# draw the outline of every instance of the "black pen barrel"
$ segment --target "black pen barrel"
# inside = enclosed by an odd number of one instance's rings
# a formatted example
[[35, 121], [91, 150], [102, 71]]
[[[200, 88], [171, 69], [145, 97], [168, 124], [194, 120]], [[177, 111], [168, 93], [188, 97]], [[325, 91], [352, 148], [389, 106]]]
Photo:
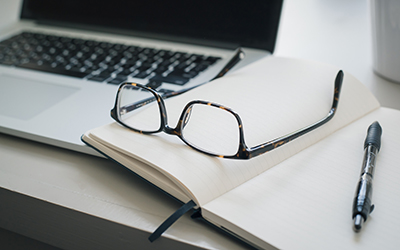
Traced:
[[363, 224], [367, 219], [369, 215], [373, 210], [374, 206], [371, 201], [372, 195], [372, 184], [375, 168], [376, 157], [380, 149], [381, 141], [382, 129], [378, 122], [375, 122], [369, 126], [366, 138], [364, 144], [364, 158], [361, 171], [360, 177], [355, 194], [353, 202], [353, 206], [352, 217], [354, 221], [353, 227], [354, 231], [359, 232], [361, 229]]
[[369, 145], [374, 145], [378, 150], [379, 152], [381, 144], [381, 139], [382, 129], [380, 125], [376, 120], [374, 123], [372, 123], [368, 129], [367, 137], [366, 138], [364, 144], [364, 148], [365, 148]]
[[353, 219], [359, 214], [363, 217], [363, 221], [367, 221], [368, 215], [372, 212], [373, 208], [373, 207], [371, 203], [372, 193], [372, 178], [368, 174], [364, 174], [361, 178], [357, 186], [356, 193], [353, 203]]

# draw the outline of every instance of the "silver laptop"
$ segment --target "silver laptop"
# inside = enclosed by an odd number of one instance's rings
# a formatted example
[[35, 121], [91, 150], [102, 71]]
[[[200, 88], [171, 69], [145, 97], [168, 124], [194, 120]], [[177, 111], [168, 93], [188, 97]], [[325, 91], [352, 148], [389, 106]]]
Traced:
[[0, 30], [0, 132], [82, 152], [97, 155], [95, 151], [83, 144], [80, 140], [81, 135], [88, 130], [111, 122], [110, 113], [119, 84], [126, 81], [136, 82], [147, 85], [161, 92], [175, 91], [205, 82], [213, 78], [230, 59], [236, 47], [242, 47], [246, 55], [237, 68], [271, 54], [274, 50], [282, 4], [282, 0], [258, 0], [253, 2], [225, 0], [221, 1], [207, 0], [198, 1], [176, 0], [167, 1], [163, 0], [132, 1], [78, 0], [59, 1], [49, 0], [25, 0], [20, 3], [20, 21]]

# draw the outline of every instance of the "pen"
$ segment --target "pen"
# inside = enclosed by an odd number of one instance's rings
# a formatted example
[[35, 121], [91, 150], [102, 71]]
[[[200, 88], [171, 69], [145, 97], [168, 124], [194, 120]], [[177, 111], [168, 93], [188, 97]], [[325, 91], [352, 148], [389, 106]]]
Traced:
[[352, 216], [354, 221], [353, 228], [355, 232], [359, 232], [361, 230], [363, 223], [367, 220], [368, 216], [374, 209], [374, 205], [371, 205], [372, 191], [372, 182], [375, 169], [375, 163], [377, 154], [380, 150], [382, 129], [378, 122], [376, 121], [369, 126], [366, 138], [364, 144], [364, 159], [362, 165], [361, 173], [359, 181], [357, 187], [353, 204], [353, 211]]

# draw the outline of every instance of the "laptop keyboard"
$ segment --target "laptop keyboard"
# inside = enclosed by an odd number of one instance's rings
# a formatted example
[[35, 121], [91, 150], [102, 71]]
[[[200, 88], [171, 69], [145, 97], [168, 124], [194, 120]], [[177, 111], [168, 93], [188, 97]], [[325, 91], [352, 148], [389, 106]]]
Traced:
[[179, 85], [183, 85], [222, 58], [217, 57], [173, 51], [120, 44], [58, 36], [38, 33], [23, 32], [6, 40], [0, 42], [0, 64], [63, 75], [112, 84], [119, 84], [127, 80], [129, 76], [142, 79], [148, 79], [148, 86], [156, 89], [164, 82]]

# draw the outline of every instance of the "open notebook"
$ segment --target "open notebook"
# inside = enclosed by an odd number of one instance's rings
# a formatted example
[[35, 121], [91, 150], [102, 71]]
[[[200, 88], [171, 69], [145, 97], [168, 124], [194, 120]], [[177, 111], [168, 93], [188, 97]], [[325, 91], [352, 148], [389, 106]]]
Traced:
[[[129, 130], [115, 123], [92, 129], [82, 136], [82, 140], [107, 156], [123, 165], [169, 194], [185, 203], [191, 200], [195, 203], [200, 215], [207, 221], [258, 248], [301, 249], [359, 249], [394, 248], [399, 245], [400, 240], [396, 235], [400, 226], [400, 218], [395, 216], [400, 207], [400, 199], [396, 199], [400, 189], [400, 172], [397, 168], [400, 133], [396, 127], [400, 120], [400, 111], [380, 107], [378, 102], [365, 86], [352, 76], [345, 72], [338, 110], [334, 118], [323, 126], [275, 150], [249, 160], [231, 160], [207, 156], [188, 147], [177, 138], [166, 134], [144, 135]], [[175, 98], [165, 100], [170, 123], [172, 127], [187, 101], [198, 99], [220, 103], [235, 110], [242, 118], [246, 142], [249, 147], [257, 145], [304, 127], [324, 117], [331, 106], [335, 76], [339, 68], [319, 63], [286, 58], [270, 57], [248, 66], [228, 76], [221, 78]], [[373, 201], [377, 207], [369, 218], [362, 232], [357, 234], [352, 231], [351, 207], [363, 157], [363, 144], [368, 126], [375, 120], [379, 121], [383, 129], [381, 152], [378, 156]]]

